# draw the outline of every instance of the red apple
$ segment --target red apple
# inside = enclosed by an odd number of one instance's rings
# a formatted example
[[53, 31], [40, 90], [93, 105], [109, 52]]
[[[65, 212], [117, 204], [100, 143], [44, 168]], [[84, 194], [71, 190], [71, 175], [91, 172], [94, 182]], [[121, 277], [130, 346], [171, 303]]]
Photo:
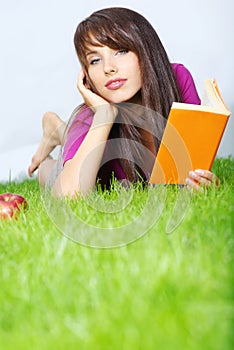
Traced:
[[10, 193], [2, 193], [4, 194], [0, 194], [0, 219], [15, 218], [21, 209], [21, 208], [26, 209], [27, 205], [27, 203], [26, 199], [22, 196], [18, 194]]

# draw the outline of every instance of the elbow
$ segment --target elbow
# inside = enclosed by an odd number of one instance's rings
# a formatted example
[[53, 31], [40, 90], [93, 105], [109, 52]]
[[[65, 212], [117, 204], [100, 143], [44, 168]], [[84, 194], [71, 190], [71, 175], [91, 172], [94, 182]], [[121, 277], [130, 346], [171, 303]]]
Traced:
[[87, 185], [87, 183], [81, 184], [79, 184], [79, 181], [63, 181], [63, 180], [62, 176], [59, 176], [56, 180], [54, 186], [52, 187], [51, 194], [53, 197], [62, 198], [66, 197], [70, 199], [72, 199], [80, 197], [84, 197], [94, 189], [95, 185]]
[[79, 190], [78, 186], [70, 182], [65, 181], [64, 183], [63, 178], [60, 173], [60, 175], [57, 178], [51, 190], [51, 195], [54, 197], [58, 198], [62, 198], [67, 197], [71, 199], [78, 196]]

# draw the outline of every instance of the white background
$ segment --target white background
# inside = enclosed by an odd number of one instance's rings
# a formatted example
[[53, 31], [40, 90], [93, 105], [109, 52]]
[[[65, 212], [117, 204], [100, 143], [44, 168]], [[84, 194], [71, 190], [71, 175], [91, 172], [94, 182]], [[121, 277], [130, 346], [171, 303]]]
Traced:
[[[0, 0], [0, 75], [1, 79], [0, 90], [1, 111], [0, 142], [0, 181], [7, 180], [10, 172], [12, 178], [20, 178], [24, 177], [32, 155], [41, 137], [41, 118], [45, 111], [51, 110], [57, 112], [65, 121], [69, 118], [73, 109], [82, 101], [76, 87], [79, 65], [73, 44], [73, 37], [77, 24], [94, 11], [105, 7], [116, 6], [129, 7], [143, 14], [151, 23], [158, 33], [167, 51], [171, 61], [183, 63], [193, 74], [200, 96], [205, 78], [216, 78], [224, 99], [230, 110], [234, 113], [234, 41], [233, 37], [234, 29], [233, 17], [234, 9], [233, 0], [198, 0], [194, 1], [180, 0], [145, 0], [141, 1], [123, 0], [84, 1], [72, 0], [63, 1], [59, 0]], [[234, 125], [233, 118], [231, 116], [218, 152], [219, 156], [234, 155], [233, 137]]]

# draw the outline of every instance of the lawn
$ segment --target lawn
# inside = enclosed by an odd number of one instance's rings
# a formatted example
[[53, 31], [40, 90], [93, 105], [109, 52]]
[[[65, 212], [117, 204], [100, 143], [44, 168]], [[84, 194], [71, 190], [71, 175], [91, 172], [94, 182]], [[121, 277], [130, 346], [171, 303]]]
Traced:
[[[233, 349], [234, 343], [234, 264], [234, 158], [215, 159], [214, 170], [221, 180], [221, 187], [213, 188], [198, 194], [186, 195], [183, 189], [158, 187], [148, 190], [139, 185], [133, 190], [122, 190], [114, 185], [110, 193], [94, 193], [89, 200], [51, 202], [41, 193], [36, 180], [26, 180], [21, 183], [0, 184], [0, 192], [16, 192], [26, 197], [29, 209], [20, 213], [18, 220], [0, 220], [0, 349], [9, 350], [79, 349], [106, 350], [130, 350], [134, 349], [185, 350], [201, 349], [208, 350]], [[64, 217], [64, 213], [69, 216], [67, 221]], [[107, 239], [114, 232], [112, 239]]]

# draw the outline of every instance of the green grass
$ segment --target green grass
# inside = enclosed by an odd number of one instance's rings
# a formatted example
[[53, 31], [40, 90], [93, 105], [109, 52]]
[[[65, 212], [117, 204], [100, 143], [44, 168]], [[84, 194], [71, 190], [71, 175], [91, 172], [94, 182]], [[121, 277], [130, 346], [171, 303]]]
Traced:
[[[0, 192], [17, 192], [26, 197], [28, 202], [28, 210], [20, 215], [18, 220], [0, 220], [0, 349], [8, 350], [81, 349], [109, 349], [126, 350], [137, 349], [188, 350], [233, 349], [234, 303], [234, 257], [234, 160], [230, 158], [215, 160], [214, 170], [223, 182], [218, 189], [213, 188], [200, 194], [194, 194], [186, 208], [185, 218], [170, 234], [166, 234], [166, 226], [173, 213], [173, 207], [178, 198], [178, 188], [167, 188], [162, 213], [146, 234], [132, 243], [119, 248], [105, 249], [92, 248], [75, 243], [63, 235], [48, 215], [36, 180], [0, 185]], [[97, 194], [90, 201], [68, 202], [69, 207], [76, 215], [81, 216], [91, 225], [102, 227], [118, 226], [132, 221], [147, 205], [148, 191], [139, 186], [135, 189], [131, 204], [116, 213], [98, 213], [93, 204], [100, 208], [102, 202], [112, 205], [114, 200], [125, 200], [128, 191], [117, 192], [115, 185], [111, 193]], [[145, 230], [144, 225], [138, 223], [133, 230]], [[156, 198], [159, 189], [154, 188]], [[147, 212], [143, 217], [147, 221]]]

